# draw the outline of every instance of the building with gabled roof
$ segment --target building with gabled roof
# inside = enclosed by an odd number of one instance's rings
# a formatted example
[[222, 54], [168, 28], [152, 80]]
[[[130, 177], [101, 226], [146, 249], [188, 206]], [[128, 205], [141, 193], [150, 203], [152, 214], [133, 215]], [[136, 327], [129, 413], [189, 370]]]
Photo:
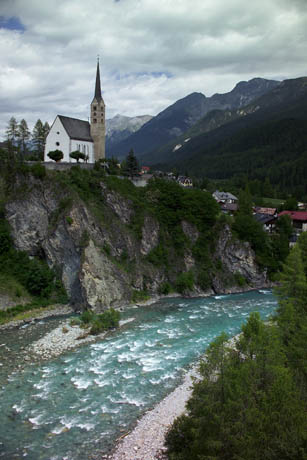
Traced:
[[44, 160], [47, 162], [51, 161], [47, 154], [51, 151], [58, 150], [63, 151], [63, 162], [73, 163], [77, 160], [70, 158], [70, 153], [77, 150], [86, 155], [88, 164], [99, 160], [105, 158], [105, 105], [101, 93], [100, 73], [98, 60], [97, 65], [94, 97], [91, 104], [91, 124], [87, 121], [61, 115], [57, 115], [51, 127], [46, 139], [44, 155]]
[[236, 203], [238, 202], [238, 198], [229, 192], [221, 192], [217, 190], [211, 195], [216, 199], [217, 202], [222, 203]]
[[307, 211], [293, 211], [285, 210], [278, 214], [278, 218], [284, 215], [288, 215], [291, 219], [294, 229], [299, 232], [306, 231], [307, 231]]

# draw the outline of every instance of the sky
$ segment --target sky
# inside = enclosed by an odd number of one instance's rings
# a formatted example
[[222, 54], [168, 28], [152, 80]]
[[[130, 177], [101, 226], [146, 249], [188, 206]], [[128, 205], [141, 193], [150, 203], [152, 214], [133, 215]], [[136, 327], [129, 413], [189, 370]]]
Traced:
[[97, 55], [100, 59], [101, 83], [107, 118], [111, 118], [117, 114], [132, 116], [148, 114], [155, 115], [179, 99], [195, 91], [209, 96], [230, 91], [240, 81], [258, 77], [280, 80], [307, 75], [307, 0], [259, 0], [251, 2], [244, 0], [19, 0], [0, 0], [0, 139], [4, 137], [9, 119], [13, 116], [19, 121], [24, 117], [31, 130], [38, 118], [51, 124], [57, 114], [64, 115], [87, 120], [94, 91]]

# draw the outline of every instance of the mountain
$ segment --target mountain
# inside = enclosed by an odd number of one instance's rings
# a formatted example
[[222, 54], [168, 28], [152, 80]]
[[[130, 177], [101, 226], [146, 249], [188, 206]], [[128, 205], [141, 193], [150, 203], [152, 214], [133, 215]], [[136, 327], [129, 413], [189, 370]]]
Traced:
[[233, 90], [228, 93], [222, 94], [215, 94], [211, 97], [207, 97], [201, 93], [193, 93], [179, 100], [161, 112], [138, 130], [138, 131], [117, 144], [112, 146], [108, 151], [108, 156], [116, 155], [120, 158], [124, 158], [132, 147], [135, 155], [139, 157], [156, 150], [184, 133], [208, 113], [213, 110], [223, 110], [227, 109], [232, 110], [243, 106], [274, 88], [278, 86], [280, 82], [258, 78], [255, 78], [247, 82], [241, 82], [237, 84]]
[[235, 175], [242, 174], [248, 174], [250, 178], [263, 180], [268, 176], [272, 184], [290, 192], [300, 188], [302, 194], [307, 193], [306, 179], [307, 169], [307, 77], [303, 77], [284, 81], [271, 91], [239, 110], [211, 112], [192, 128], [196, 131], [203, 129], [203, 133], [192, 137], [191, 132], [187, 132], [181, 139], [190, 141], [182, 143], [180, 148], [174, 149], [174, 144], [166, 146], [145, 159], [167, 164], [167, 168], [175, 167], [180, 171], [186, 171], [194, 175], [221, 179], [230, 178]]
[[117, 115], [110, 119], [106, 119], [106, 147], [107, 151], [113, 150], [113, 148], [116, 144], [130, 136], [133, 133], [137, 131], [147, 122], [152, 119], [152, 115], [146, 115], [133, 117], [129, 117], [117, 114]]

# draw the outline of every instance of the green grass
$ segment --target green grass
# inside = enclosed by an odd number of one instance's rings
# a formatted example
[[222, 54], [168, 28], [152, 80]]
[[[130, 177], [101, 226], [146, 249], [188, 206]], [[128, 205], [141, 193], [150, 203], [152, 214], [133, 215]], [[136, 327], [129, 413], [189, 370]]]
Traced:
[[20, 299], [24, 299], [30, 302], [31, 298], [31, 297], [27, 290], [23, 287], [21, 283], [19, 282], [13, 277], [7, 274], [3, 273], [0, 272], [0, 295], [6, 295], [14, 301], [20, 301]]
[[0, 324], [4, 324], [14, 320], [19, 320], [34, 317], [45, 310], [47, 305], [48, 307], [52, 303], [45, 300], [38, 300], [38, 299], [30, 303], [23, 305], [20, 304], [3, 311], [0, 311]]
[[263, 204], [268, 207], [272, 205], [273, 207], [277, 207], [282, 205], [284, 202], [284, 200], [275, 198], [263, 198]]

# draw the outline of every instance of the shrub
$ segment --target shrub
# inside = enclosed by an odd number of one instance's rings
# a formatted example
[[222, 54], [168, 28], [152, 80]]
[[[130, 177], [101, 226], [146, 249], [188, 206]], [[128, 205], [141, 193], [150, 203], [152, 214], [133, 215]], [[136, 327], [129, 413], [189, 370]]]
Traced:
[[211, 279], [210, 272], [206, 270], [201, 270], [198, 275], [197, 278], [197, 283], [203, 291], [205, 291], [211, 287]]
[[84, 230], [82, 233], [80, 241], [80, 247], [83, 248], [87, 247], [90, 237], [89, 239], [89, 234], [87, 230]]
[[120, 313], [112, 308], [108, 310], [107, 310], [101, 314], [97, 315], [94, 315], [94, 319], [92, 322], [90, 333], [94, 335], [96, 335], [100, 333], [109, 329], [115, 328], [119, 326]]
[[245, 277], [241, 274], [237, 272], [237, 273], [234, 274], [234, 277], [237, 284], [241, 287], [245, 286], [247, 283], [247, 281]]
[[168, 282], [166, 282], [162, 284], [159, 289], [159, 293], [163, 295], [168, 295], [171, 291], [172, 293], [172, 287], [170, 283]]
[[105, 253], [109, 256], [111, 255], [111, 251], [110, 246], [106, 243], [104, 243], [103, 248], [102, 248]]
[[69, 156], [71, 157], [69, 158], [75, 159], [77, 162], [78, 163], [81, 158], [84, 162], [86, 160], [87, 156], [83, 153], [77, 150], [72, 152], [71, 152]]
[[31, 171], [34, 176], [35, 177], [39, 179], [43, 179], [46, 175], [46, 171], [45, 166], [39, 163], [37, 164], [36, 164], [31, 167]]
[[85, 324], [89, 324], [92, 320], [93, 321], [94, 316], [95, 316], [93, 311], [89, 310], [85, 310], [80, 316], [80, 320]]
[[176, 283], [176, 288], [179, 293], [183, 294], [187, 291], [191, 291], [193, 289], [194, 285], [194, 276], [192, 272], [188, 272], [184, 272], [180, 274], [177, 278]]
[[70, 216], [66, 216], [66, 223], [67, 221], [68, 225], [72, 225], [73, 221], [73, 220]]
[[132, 302], [136, 302], [145, 301], [149, 299], [150, 297], [147, 292], [148, 291], [143, 290], [137, 291], [139, 290], [133, 290], [132, 293], [132, 299], [131, 297]]
[[61, 151], [57, 149], [53, 151], [50, 151], [47, 155], [50, 159], [56, 162], [57, 162], [63, 159], [64, 156], [62, 151]]
[[167, 249], [164, 244], [160, 243], [155, 247], [155, 248], [150, 251], [146, 257], [147, 261], [151, 263], [156, 266], [167, 266], [168, 264], [168, 253]]

